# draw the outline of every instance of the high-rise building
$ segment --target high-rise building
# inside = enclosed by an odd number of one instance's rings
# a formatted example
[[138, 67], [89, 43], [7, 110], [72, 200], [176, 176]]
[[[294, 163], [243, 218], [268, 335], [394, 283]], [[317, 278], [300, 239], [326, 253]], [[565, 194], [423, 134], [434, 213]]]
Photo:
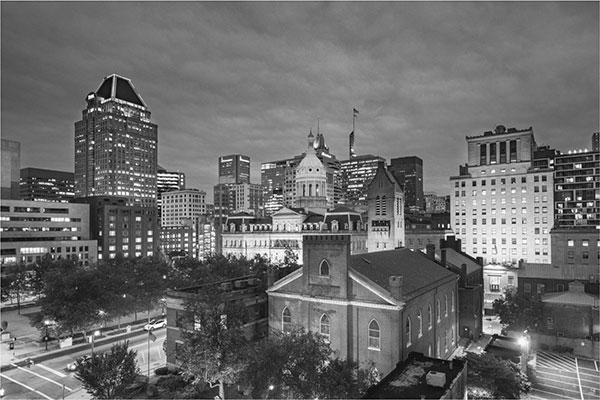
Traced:
[[237, 155], [231, 155], [219, 157], [218, 173], [219, 183], [250, 183], [250, 158], [246, 155]]
[[586, 151], [577, 150], [558, 155], [554, 159], [554, 228], [571, 228], [595, 226], [600, 226], [600, 151]]
[[74, 172], [69, 172], [35, 168], [22, 168], [20, 174], [20, 195], [22, 200], [39, 201], [62, 202], [66, 203], [74, 198]]
[[97, 240], [98, 246], [98, 260], [114, 258], [119, 253], [126, 257], [143, 257], [155, 255], [159, 247], [159, 238], [158, 223], [155, 208], [151, 207], [133, 206], [127, 205], [127, 199], [122, 197], [106, 196], [94, 196], [96, 197], [76, 198], [72, 202], [89, 204], [90, 216], [89, 220], [91, 238]]
[[367, 189], [369, 184], [377, 172], [378, 164], [381, 162], [385, 163], [385, 159], [379, 156], [369, 155], [355, 156], [348, 160], [341, 161], [340, 166], [342, 173], [342, 186], [345, 197], [344, 200], [345, 204], [349, 206], [359, 208], [366, 205], [367, 195]]
[[150, 121], [151, 114], [145, 103], [128, 78], [113, 74], [104, 78], [96, 92], [92, 92], [86, 96], [87, 107], [82, 112], [82, 120], [75, 122], [75, 197], [102, 196], [114, 196], [125, 197], [129, 206], [155, 207], [157, 192], [157, 125]]
[[600, 151], [600, 132], [596, 132], [592, 134], [592, 151]]
[[206, 192], [196, 189], [184, 189], [169, 192], [165, 192], [161, 195], [163, 202], [161, 221], [161, 227], [178, 226], [183, 226], [190, 223], [206, 213]]
[[2, 199], [0, 216], [2, 222], [1, 233], [1, 266], [21, 263], [28, 264], [40, 261], [43, 256], [48, 254], [51, 259], [68, 258], [76, 258], [83, 266], [97, 261], [97, 241], [90, 236], [90, 207], [86, 204], [69, 204]]
[[219, 184], [214, 186], [215, 218], [224, 217], [235, 213], [244, 212], [261, 217], [264, 213], [263, 193], [264, 189], [262, 185], [247, 183], [240, 183], [238, 184]]
[[164, 168], [158, 164], [157, 169], [157, 208], [159, 221], [161, 221], [162, 209], [162, 199], [161, 197], [162, 193], [172, 191], [185, 189], [185, 174], [182, 172], [168, 171]]
[[[271, 215], [285, 206], [291, 206], [292, 195], [286, 196], [286, 188], [293, 193], [293, 185], [289, 184], [286, 185], [286, 173], [290, 176], [290, 171], [294, 170], [299, 161], [295, 159], [287, 159], [276, 161], [261, 163], [261, 184], [264, 189], [265, 215]], [[286, 197], [288, 200], [286, 203]]]
[[439, 196], [434, 192], [428, 192], [424, 193], [425, 205], [425, 213], [442, 213], [449, 212], [449, 208], [446, 207], [449, 205], [449, 196]]
[[1, 198], [4, 199], [20, 200], [20, 189], [19, 185], [20, 177], [20, 155], [20, 142], [5, 139], [1, 139], [1, 168], [0, 172], [1, 176]]
[[389, 169], [396, 178], [397, 180], [403, 187], [405, 195], [405, 206], [411, 210], [424, 210], [425, 206], [423, 187], [423, 160], [416, 156], [406, 156], [408, 157], [403, 157], [391, 159]]
[[451, 199], [451, 221], [455, 234], [462, 243], [462, 251], [476, 257], [481, 256], [485, 264], [499, 264], [516, 266], [520, 260], [527, 262], [549, 263], [551, 258], [550, 230], [553, 223], [552, 213], [553, 203], [551, 151], [536, 152], [537, 148], [532, 128], [520, 130], [513, 128], [507, 129], [501, 125], [493, 131], [486, 132], [482, 135], [466, 137], [468, 149], [468, 164], [459, 167], [459, 175], [450, 178], [454, 190]]

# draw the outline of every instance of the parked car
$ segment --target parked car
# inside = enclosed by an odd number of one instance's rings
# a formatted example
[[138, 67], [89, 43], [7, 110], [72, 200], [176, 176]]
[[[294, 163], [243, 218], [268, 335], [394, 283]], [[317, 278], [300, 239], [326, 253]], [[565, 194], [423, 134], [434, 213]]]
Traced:
[[152, 330], [164, 327], [168, 324], [166, 319], [156, 319], [158, 320], [153, 320], [146, 324], [143, 329], [147, 331], [152, 331]]
[[76, 367], [78, 362], [87, 362], [92, 359], [91, 355], [85, 355], [80, 357], [79, 357], [73, 362], [68, 364], [67, 366], [67, 370], [70, 371], [75, 371]]

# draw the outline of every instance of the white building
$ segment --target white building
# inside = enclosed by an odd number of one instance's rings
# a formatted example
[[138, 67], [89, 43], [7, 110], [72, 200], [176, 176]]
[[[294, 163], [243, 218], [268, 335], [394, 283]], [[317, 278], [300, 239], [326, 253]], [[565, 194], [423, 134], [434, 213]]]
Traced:
[[534, 152], [537, 148], [532, 128], [521, 130], [499, 126], [493, 132], [489, 131], [480, 136], [466, 137], [468, 148], [468, 164], [459, 168], [459, 175], [450, 178], [453, 188], [451, 196], [451, 223], [455, 234], [462, 242], [463, 251], [475, 257], [481, 256], [486, 264], [495, 264], [516, 265], [521, 259], [527, 262], [549, 263], [551, 258], [550, 232], [553, 222], [553, 211], [552, 168], [534, 168]]
[[162, 204], [161, 227], [171, 227], [189, 224], [196, 218], [202, 215], [206, 214], [206, 192], [195, 189], [185, 189], [161, 193]]

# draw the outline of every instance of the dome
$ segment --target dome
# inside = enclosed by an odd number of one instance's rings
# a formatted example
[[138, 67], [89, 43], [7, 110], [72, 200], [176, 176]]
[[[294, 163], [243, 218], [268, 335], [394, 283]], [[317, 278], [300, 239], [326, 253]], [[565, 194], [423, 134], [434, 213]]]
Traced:
[[314, 142], [314, 137], [311, 132], [308, 137], [308, 146], [305, 157], [302, 160], [297, 167], [296, 172], [296, 179], [309, 178], [322, 180], [326, 179], [326, 174], [325, 169], [322, 162], [318, 158], [315, 154], [313, 140]]

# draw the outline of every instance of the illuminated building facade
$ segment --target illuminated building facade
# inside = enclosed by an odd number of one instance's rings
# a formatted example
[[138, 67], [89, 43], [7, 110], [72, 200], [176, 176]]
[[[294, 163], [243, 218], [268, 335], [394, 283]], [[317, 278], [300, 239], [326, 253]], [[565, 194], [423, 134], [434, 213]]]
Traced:
[[246, 155], [237, 155], [219, 156], [218, 173], [219, 183], [250, 183], [250, 158]]
[[157, 143], [158, 127], [150, 121], [151, 113], [129, 79], [113, 74], [104, 79], [96, 92], [92, 92], [86, 96], [87, 107], [82, 112], [82, 120], [75, 122], [75, 197], [102, 196], [116, 196], [125, 197], [129, 206], [155, 207], [157, 194]]
[[74, 174], [70, 172], [52, 170], [35, 168], [22, 168], [20, 174], [20, 195], [22, 200], [60, 202], [67, 203], [74, 198]]
[[361, 155], [340, 162], [343, 180], [343, 191], [345, 195], [345, 204], [358, 209], [362, 206], [366, 206], [367, 192], [367, 188], [377, 171], [378, 163], [385, 162], [384, 158], [378, 156], [368, 155]]

